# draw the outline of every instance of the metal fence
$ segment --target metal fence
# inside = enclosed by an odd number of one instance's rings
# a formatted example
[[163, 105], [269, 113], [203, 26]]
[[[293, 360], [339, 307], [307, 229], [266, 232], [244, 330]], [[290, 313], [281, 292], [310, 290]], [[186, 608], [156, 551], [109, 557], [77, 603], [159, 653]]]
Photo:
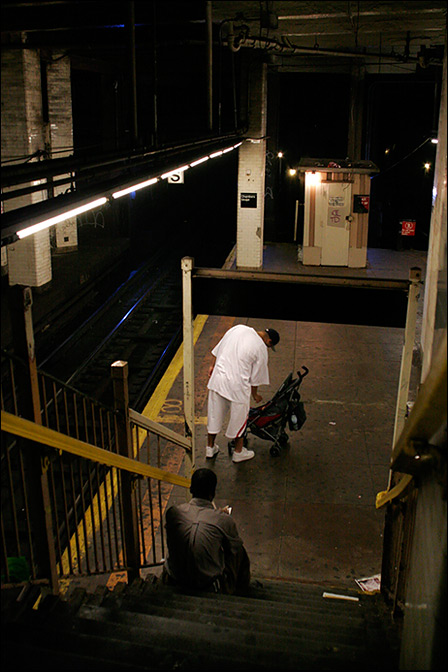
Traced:
[[[47, 580], [48, 570], [40, 560], [44, 538], [50, 539], [49, 561], [54, 564], [57, 577], [128, 571], [131, 565], [135, 568], [151, 567], [163, 563], [165, 554], [163, 514], [174, 484], [164, 480], [163, 470], [181, 464], [186, 449], [140, 424], [123, 417], [122, 411], [108, 408], [51, 376], [39, 371], [37, 377], [38, 402], [40, 410], [38, 424], [85, 445], [107, 451], [101, 461], [94, 455], [86, 458], [64, 449], [55, 449], [9, 432], [2, 431], [1, 456], [2, 585], [26, 581], [38, 582]], [[18, 372], [25, 364], [2, 353], [2, 410], [16, 416], [22, 416], [22, 403]], [[127, 472], [108, 463], [107, 455], [123, 455], [121, 425], [128, 423], [130, 444], [124, 451], [138, 463], [160, 470], [161, 476], [149, 477], [131, 469]], [[134, 541], [129, 545], [130, 526], [134, 528]], [[135, 550], [135, 557], [130, 557], [132, 545]]]

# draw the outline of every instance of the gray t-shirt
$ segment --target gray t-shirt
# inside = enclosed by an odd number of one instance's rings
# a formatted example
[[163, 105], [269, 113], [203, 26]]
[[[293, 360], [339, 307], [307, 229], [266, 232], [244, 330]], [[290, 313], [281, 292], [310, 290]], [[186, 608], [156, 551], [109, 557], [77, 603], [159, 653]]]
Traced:
[[215, 579], [223, 575], [224, 568], [232, 562], [233, 557], [238, 555], [244, 543], [239, 536], [235, 522], [228, 514], [215, 509], [210, 501], [198, 498], [194, 498], [189, 502], [170, 507], [166, 513], [166, 524], [168, 555], [165, 564], [166, 571], [178, 584], [199, 588], [205, 588], [212, 584]]

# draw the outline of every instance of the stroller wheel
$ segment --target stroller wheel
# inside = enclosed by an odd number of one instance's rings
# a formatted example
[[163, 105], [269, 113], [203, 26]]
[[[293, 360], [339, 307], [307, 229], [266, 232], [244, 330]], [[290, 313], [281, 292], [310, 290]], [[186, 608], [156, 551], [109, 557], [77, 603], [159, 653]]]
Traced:
[[271, 456], [276, 457], [278, 457], [280, 454], [280, 449], [277, 445], [273, 445], [270, 449], [270, 452]]
[[284, 431], [280, 437], [279, 441], [282, 447], [286, 446], [287, 445], [289, 441], [289, 437], [287, 433], [285, 432]]

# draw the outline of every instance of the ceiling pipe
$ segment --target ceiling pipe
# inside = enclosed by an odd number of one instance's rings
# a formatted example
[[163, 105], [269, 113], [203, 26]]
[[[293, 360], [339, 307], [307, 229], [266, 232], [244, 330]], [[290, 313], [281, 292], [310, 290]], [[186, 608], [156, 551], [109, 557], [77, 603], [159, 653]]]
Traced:
[[131, 98], [131, 104], [133, 143], [134, 148], [138, 145], [138, 126], [137, 103], [137, 92], [136, 69], [136, 54], [135, 31], [135, 4], [133, 0], [128, 3], [128, 24], [129, 46], [129, 60], [130, 76]]
[[213, 45], [212, 22], [212, 2], [208, 1], [206, 3], [206, 60], [207, 82], [207, 109], [208, 129], [211, 131], [213, 127], [213, 76], [212, 78], [213, 70]]

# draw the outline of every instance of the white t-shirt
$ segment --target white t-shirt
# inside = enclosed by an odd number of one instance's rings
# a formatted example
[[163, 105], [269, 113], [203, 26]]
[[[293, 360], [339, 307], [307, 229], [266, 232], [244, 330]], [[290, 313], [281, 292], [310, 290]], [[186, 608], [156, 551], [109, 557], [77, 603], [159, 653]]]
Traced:
[[208, 388], [215, 391], [225, 398], [237, 403], [247, 403], [250, 399], [252, 385], [256, 387], [264, 384], [269, 384], [268, 357], [268, 349], [264, 341], [253, 328], [245, 325], [238, 325], [229, 329], [212, 351], [212, 355], [216, 356], [216, 362], [208, 384]]

